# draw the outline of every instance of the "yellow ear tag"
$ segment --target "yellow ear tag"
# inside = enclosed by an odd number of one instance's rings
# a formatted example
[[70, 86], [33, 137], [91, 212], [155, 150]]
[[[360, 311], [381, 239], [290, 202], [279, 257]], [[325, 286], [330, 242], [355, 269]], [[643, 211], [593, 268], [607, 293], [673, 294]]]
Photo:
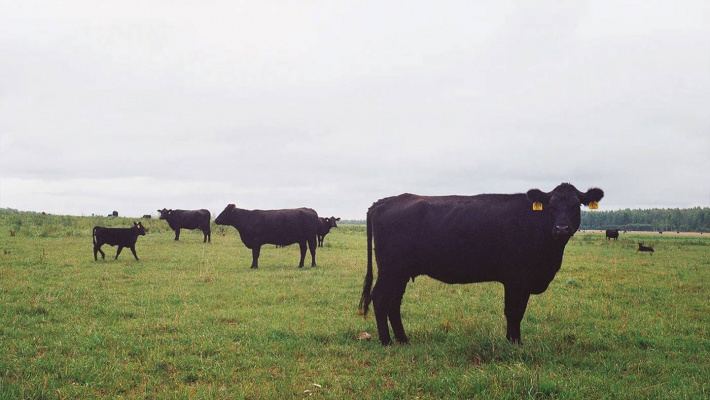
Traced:
[[534, 202], [533, 205], [533, 210], [537, 211], [541, 211], [543, 208], [543, 204], [540, 202]]
[[589, 209], [598, 209], [599, 207], [598, 202], [596, 201], [593, 201], [588, 204]]

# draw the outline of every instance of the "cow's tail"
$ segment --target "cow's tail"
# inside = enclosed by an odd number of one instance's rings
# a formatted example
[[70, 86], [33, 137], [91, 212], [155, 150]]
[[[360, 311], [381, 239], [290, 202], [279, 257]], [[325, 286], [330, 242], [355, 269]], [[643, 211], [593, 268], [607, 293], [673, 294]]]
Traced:
[[92, 231], [92, 240], [94, 245], [98, 244], [97, 243], [96, 238], [96, 232], [98, 228], [98, 226], [95, 226]]
[[369, 210], [366, 217], [367, 243], [367, 272], [364, 281], [363, 290], [359, 306], [359, 314], [366, 317], [369, 310], [369, 306], [372, 300], [371, 295], [371, 290], [373, 282], [372, 244], [372, 223]]

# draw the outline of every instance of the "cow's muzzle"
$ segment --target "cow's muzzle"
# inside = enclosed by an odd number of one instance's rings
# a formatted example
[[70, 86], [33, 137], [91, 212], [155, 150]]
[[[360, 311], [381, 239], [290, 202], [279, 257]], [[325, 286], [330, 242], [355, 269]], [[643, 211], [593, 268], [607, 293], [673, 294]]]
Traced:
[[563, 239], [566, 238], [570, 238], [573, 234], [574, 233], [572, 229], [569, 225], [556, 225], [553, 229], [553, 235], [555, 238], [559, 238]]

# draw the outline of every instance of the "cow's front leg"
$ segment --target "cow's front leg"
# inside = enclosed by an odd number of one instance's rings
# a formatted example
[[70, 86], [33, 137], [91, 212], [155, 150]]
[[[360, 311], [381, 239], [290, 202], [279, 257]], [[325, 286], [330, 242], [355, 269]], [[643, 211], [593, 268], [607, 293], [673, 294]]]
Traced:
[[115, 258], [116, 261], [117, 259], [123, 248], [124, 247], [119, 245], [118, 248]]
[[173, 240], [178, 241], [179, 239], [180, 233], [180, 229], [176, 229], [175, 232], [175, 239]]
[[134, 246], [130, 247], [130, 248], [136, 260], [138, 261], [139, 259], [137, 256], [135, 248], [135, 246]]
[[258, 267], [258, 260], [260, 253], [260, 247], [262, 246], [256, 246], [252, 248], [253, 261], [251, 267], [253, 269], [259, 268]]
[[507, 330], [506, 337], [508, 341], [514, 344], [522, 344], [521, 339], [521, 332], [520, 325], [524, 315], [530, 295], [529, 293], [517, 287], [511, 286], [504, 286], [505, 296], [505, 306], [504, 311], [507, 321]]

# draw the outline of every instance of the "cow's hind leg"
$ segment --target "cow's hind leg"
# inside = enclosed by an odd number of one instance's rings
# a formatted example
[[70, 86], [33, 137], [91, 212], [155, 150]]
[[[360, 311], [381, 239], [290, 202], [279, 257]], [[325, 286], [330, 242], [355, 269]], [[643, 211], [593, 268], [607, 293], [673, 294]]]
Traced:
[[175, 239], [173, 240], [178, 241], [179, 239], [180, 233], [180, 229], [176, 229], [175, 232]]
[[105, 253], [101, 250], [101, 246], [100, 244], [96, 244], [95, 246], [94, 244], [94, 253], [95, 261], [97, 261], [97, 253], [101, 253], [102, 257], [102, 259], [105, 259]]
[[522, 344], [521, 339], [521, 334], [520, 325], [527, 307], [530, 294], [519, 288], [507, 286], [504, 287], [505, 295], [505, 306], [504, 311], [507, 321], [507, 330], [506, 337], [508, 341], [514, 344]]
[[383, 345], [388, 345], [392, 344], [388, 323], [389, 317], [397, 341], [402, 342], [408, 342], [401, 321], [400, 307], [402, 298], [407, 281], [401, 282], [388, 276], [378, 276], [378, 278], [372, 291], [372, 301], [375, 314], [379, 338]]
[[317, 245], [316, 240], [315, 238], [312, 238], [308, 240], [308, 245], [312, 259], [312, 267], [316, 267], [316, 249]]
[[408, 339], [405, 333], [401, 317], [401, 303], [406, 289], [407, 281], [406, 278], [403, 282], [399, 282], [394, 286], [394, 290], [392, 294], [392, 299], [389, 308], [388, 316], [394, 335], [396, 341], [400, 343], [409, 343]]

